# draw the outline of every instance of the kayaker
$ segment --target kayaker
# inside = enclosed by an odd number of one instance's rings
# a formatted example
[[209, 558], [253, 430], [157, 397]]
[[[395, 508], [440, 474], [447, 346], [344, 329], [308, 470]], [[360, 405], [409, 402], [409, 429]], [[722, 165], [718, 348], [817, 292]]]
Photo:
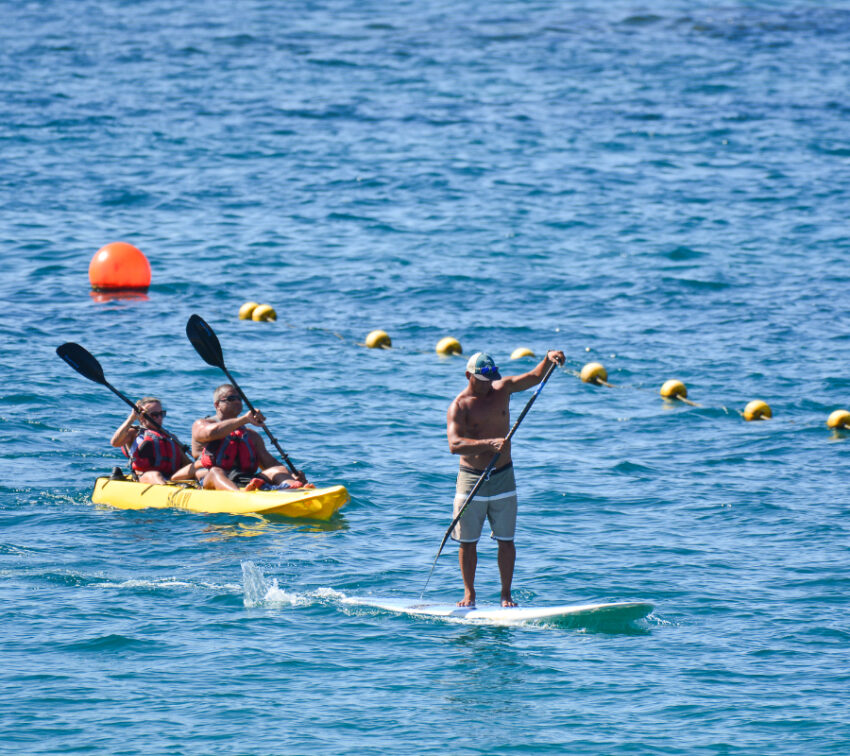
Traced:
[[287, 488], [313, 487], [301, 471], [292, 477], [289, 469], [268, 452], [261, 436], [246, 425], [262, 426], [266, 419], [260, 411], [242, 413], [242, 400], [236, 388], [228, 383], [217, 387], [214, 392], [215, 416], [202, 418], [194, 422], [192, 429], [192, 440], [193, 452], [196, 456], [195, 476], [205, 489], [228, 490], [238, 490], [238, 485], [232, 478], [247, 481], [246, 490], [271, 487], [280, 489]]
[[499, 452], [499, 458], [488, 480], [484, 481], [452, 532], [452, 538], [459, 542], [459, 562], [465, 591], [463, 599], [457, 602], [458, 606], [475, 606], [474, 580], [477, 563], [477, 543], [480, 538], [485, 517], [489, 520], [492, 537], [498, 542], [498, 564], [501, 582], [501, 606], [517, 606], [510, 594], [516, 554], [514, 540], [517, 509], [517, 496], [509, 443], [506, 439], [510, 427], [509, 406], [511, 394], [525, 390], [540, 383], [550, 362], [563, 365], [566, 357], [562, 351], [550, 350], [542, 361], [531, 371], [520, 375], [502, 377], [492, 357], [481, 351], [469, 357], [465, 373], [468, 385], [453, 401], [447, 412], [447, 434], [450, 452], [460, 456], [454, 507], [455, 516], [495, 455]]
[[180, 443], [157, 428], [147, 417], [153, 418], [161, 426], [167, 413], [158, 398], [150, 396], [141, 399], [136, 403], [136, 407], [114, 433], [110, 443], [115, 447], [122, 447], [140, 481], [153, 484], [163, 484], [169, 480], [189, 480], [193, 479], [192, 461], [187, 455]]

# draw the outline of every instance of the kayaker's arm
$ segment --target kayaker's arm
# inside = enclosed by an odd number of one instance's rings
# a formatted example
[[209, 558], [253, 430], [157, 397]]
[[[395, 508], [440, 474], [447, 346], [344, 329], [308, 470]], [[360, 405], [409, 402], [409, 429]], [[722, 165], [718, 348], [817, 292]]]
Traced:
[[131, 427], [133, 423], [139, 421], [139, 415], [134, 409], [127, 418], [118, 428], [113, 435], [110, 442], [113, 447], [117, 447], [128, 446], [132, 444], [138, 434], [138, 429]]
[[252, 433], [252, 437], [257, 457], [258, 467], [262, 469], [281, 465], [282, 463], [271, 455], [266, 447], [263, 438], [257, 433]]
[[192, 429], [192, 440], [202, 446], [214, 441], [227, 437], [231, 432], [248, 424], [260, 425], [262, 421], [261, 413], [248, 412], [238, 417], [222, 420], [210, 418], [203, 418], [194, 422]]

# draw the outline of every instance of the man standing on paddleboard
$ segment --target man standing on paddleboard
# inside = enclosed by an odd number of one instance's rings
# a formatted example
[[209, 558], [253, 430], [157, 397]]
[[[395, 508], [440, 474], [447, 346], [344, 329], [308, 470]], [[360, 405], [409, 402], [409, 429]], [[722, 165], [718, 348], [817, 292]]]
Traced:
[[458, 606], [475, 606], [474, 580], [477, 563], [477, 546], [486, 516], [491, 526], [491, 535], [498, 543], [498, 564], [501, 581], [501, 606], [516, 606], [510, 594], [516, 554], [514, 540], [517, 506], [517, 498], [508, 435], [510, 426], [509, 405], [511, 395], [540, 384], [550, 363], [563, 365], [566, 357], [562, 351], [550, 350], [544, 359], [532, 371], [516, 376], [502, 377], [492, 357], [487, 353], [479, 352], [471, 356], [466, 367], [467, 386], [450, 405], [447, 415], [447, 436], [451, 453], [461, 455], [454, 502], [455, 517], [493, 458], [498, 455], [498, 462], [463, 513], [452, 533], [452, 538], [459, 542], [459, 561], [465, 592]]

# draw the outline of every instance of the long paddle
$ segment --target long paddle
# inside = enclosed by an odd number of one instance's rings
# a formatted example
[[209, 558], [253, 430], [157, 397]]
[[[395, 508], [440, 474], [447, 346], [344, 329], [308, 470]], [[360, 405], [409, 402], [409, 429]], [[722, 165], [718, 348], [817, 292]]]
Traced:
[[181, 444], [178, 438], [168, 431], [148, 413], [141, 409], [133, 402], [108, 382], [105, 377], [101, 366], [97, 359], [81, 345], [71, 342], [66, 342], [56, 349], [58, 356], [76, 371], [90, 380], [106, 387], [130, 406], [161, 432], [176, 442], [185, 453], [187, 447]]
[[[484, 481], [488, 479], [500, 456], [500, 452], [497, 452], [485, 469], [468, 495], [458, 513], [452, 521], [443, 538], [433, 563], [421, 595], [420, 600], [424, 594], [432, 575], [438, 559], [452, 531], [471, 502]], [[557, 364], [552, 361], [541, 382], [529, 400], [506, 436], [505, 441], [509, 441], [533, 404], [554, 370]]]
[[[186, 326], [186, 332], [190, 341], [203, 360], [209, 365], [220, 368], [225, 374], [251, 412], [256, 411], [225, 365], [221, 345], [216, 335], [210, 326], [197, 314], [193, 314], [189, 319]], [[262, 423], [263, 429], [293, 475], [297, 476], [299, 472], [266, 425]]]

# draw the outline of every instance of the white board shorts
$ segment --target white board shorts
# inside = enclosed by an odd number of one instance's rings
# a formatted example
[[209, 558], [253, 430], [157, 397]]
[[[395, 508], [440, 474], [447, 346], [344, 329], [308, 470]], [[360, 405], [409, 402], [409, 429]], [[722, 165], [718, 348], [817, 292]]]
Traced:
[[[491, 538], [501, 541], [514, 541], [517, 512], [517, 500], [516, 487], [512, 462], [491, 472], [489, 479], [484, 481], [452, 532], [451, 539], [464, 543], [473, 543], [480, 539], [485, 518], [489, 521], [491, 529]], [[483, 471], [461, 466], [458, 473], [453, 517], [456, 516], [480, 477]]]

